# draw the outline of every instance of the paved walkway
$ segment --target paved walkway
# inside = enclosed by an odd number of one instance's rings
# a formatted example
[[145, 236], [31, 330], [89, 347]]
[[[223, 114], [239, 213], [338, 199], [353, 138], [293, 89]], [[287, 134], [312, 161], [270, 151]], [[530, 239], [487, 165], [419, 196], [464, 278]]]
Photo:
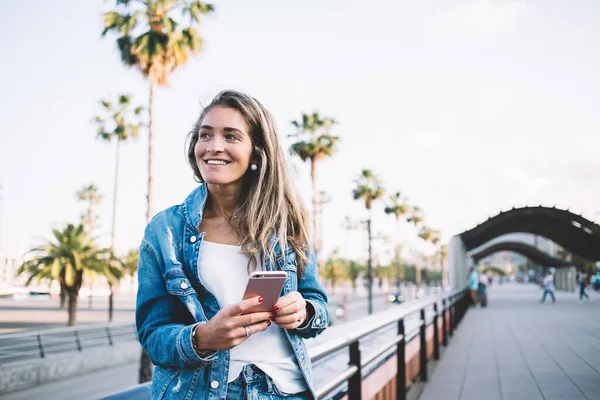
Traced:
[[487, 308], [469, 310], [432, 375], [419, 400], [511, 400], [600, 399], [600, 298], [591, 293], [593, 302], [580, 304], [576, 293], [558, 292], [555, 305], [547, 298], [545, 304], [538, 304], [542, 292], [536, 286], [511, 284], [492, 288], [489, 293], [489, 304]]

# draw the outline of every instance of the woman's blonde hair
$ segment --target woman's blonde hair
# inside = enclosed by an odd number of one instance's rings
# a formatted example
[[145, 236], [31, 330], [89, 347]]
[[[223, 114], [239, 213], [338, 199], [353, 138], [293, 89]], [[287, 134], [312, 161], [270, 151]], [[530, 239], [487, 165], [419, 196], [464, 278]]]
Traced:
[[244, 181], [243, 197], [234, 213], [246, 217], [229, 220], [242, 239], [242, 249], [250, 258], [250, 263], [255, 263], [255, 256], [264, 251], [274, 264], [275, 258], [270, 239], [276, 233], [283, 252], [288, 245], [295, 251], [298, 274], [301, 277], [311, 251], [310, 244], [308, 213], [305, 205], [289, 176], [286, 158], [279, 142], [275, 123], [271, 115], [259, 101], [241, 92], [227, 90], [219, 93], [203, 110], [189, 135], [188, 160], [198, 181], [204, 182], [197, 164], [194, 149], [198, 139], [200, 127], [206, 114], [215, 107], [227, 107], [238, 111], [244, 118], [250, 130], [254, 158], [258, 159], [258, 169], [247, 171]]

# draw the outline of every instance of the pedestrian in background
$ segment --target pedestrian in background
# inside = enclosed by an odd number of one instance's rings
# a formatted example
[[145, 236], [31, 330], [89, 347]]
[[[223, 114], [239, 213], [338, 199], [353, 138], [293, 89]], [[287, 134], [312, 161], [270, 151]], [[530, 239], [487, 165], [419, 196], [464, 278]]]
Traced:
[[596, 293], [600, 292], [600, 271], [596, 271], [595, 275], [593, 277], [592, 282], [592, 286], [594, 290]]
[[480, 304], [477, 296], [477, 292], [479, 288], [479, 275], [475, 268], [471, 266], [470, 271], [468, 278], [468, 283], [469, 291], [471, 298], [472, 302], [472, 306], [476, 308], [480, 308], [482, 304]]
[[556, 301], [554, 291], [553, 277], [552, 272], [548, 270], [543, 280], [542, 286], [543, 288], [543, 296], [541, 300], [540, 299], [540, 303], [544, 303], [547, 295], [549, 294], [552, 298], [552, 302], [555, 303]]
[[583, 298], [585, 297], [588, 301], [592, 301], [591, 300], [589, 296], [586, 292], [586, 289], [589, 284], [588, 275], [582, 270], [581, 270], [578, 276], [579, 285], [580, 291], [579, 296], [580, 294], [579, 303], [583, 302]]

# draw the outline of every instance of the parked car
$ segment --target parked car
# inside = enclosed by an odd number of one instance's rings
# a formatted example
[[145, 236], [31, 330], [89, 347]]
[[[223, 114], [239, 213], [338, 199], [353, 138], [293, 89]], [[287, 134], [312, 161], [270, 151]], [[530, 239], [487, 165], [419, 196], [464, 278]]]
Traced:
[[405, 297], [400, 292], [396, 292], [394, 293], [389, 295], [389, 299], [390, 303], [394, 303], [399, 304], [403, 303], [405, 301]]

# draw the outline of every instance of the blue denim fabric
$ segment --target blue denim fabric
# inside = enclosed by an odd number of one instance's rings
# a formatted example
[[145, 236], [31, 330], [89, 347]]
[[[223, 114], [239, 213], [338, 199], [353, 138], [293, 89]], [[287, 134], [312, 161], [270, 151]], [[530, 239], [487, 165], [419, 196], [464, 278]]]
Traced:
[[553, 290], [552, 290], [545, 288], [543, 292], [543, 294], [542, 298], [540, 302], [542, 303], [545, 302], [546, 297], [549, 293], [551, 297], [553, 302], [556, 302], [556, 299]]
[[[220, 351], [210, 358], [201, 358], [192, 348], [192, 329], [199, 323], [204, 323], [214, 316], [220, 309], [215, 296], [207, 290], [198, 277], [197, 260], [204, 234], [198, 231], [207, 196], [206, 186], [202, 184], [190, 194], [183, 204], [169, 208], [156, 215], [147, 226], [141, 246], [138, 270], [138, 288], [136, 312], [136, 325], [140, 342], [156, 366], [153, 379], [152, 399], [224, 399], [226, 395], [229, 360], [229, 351]], [[298, 282], [294, 252], [287, 246], [282, 246], [275, 236], [271, 241], [275, 254], [274, 266], [267, 257], [264, 264], [267, 270], [287, 270], [288, 275], [281, 295], [297, 290], [314, 307], [315, 315], [304, 328], [285, 331], [298, 363], [313, 396], [314, 392], [312, 381], [310, 359], [303, 339], [315, 337], [325, 329], [328, 322], [327, 297], [318, 279], [318, 271], [314, 253], [305, 267], [302, 279]]]
[[312, 398], [312, 394], [308, 391], [295, 394], [289, 394], [279, 391], [269, 376], [253, 364], [245, 366], [237, 379], [229, 383], [227, 389], [227, 400], [304, 400]]

